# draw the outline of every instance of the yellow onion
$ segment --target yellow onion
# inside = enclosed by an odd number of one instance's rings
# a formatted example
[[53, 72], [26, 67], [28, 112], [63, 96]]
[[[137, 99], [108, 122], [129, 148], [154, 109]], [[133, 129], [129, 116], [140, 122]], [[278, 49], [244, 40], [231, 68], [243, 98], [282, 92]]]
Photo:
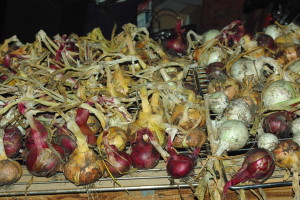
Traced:
[[197, 128], [186, 134], [177, 134], [174, 139], [172, 144], [174, 147], [181, 148], [185, 148], [194, 147], [192, 148], [202, 147], [205, 142], [206, 142], [207, 136], [203, 129], [202, 129], [199, 127], [197, 127]]
[[234, 98], [238, 95], [240, 91], [240, 87], [238, 82], [231, 78], [217, 78], [219, 79], [214, 79], [209, 82], [207, 90], [208, 94], [211, 94], [217, 92], [224, 92], [227, 96], [229, 100], [233, 99]]
[[[107, 133], [106, 137], [107, 143], [107, 145], [114, 145], [119, 151], [123, 151], [125, 148], [128, 142], [128, 138], [126, 133], [125, 130], [122, 129], [118, 127], [111, 127], [106, 131]], [[103, 142], [103, 133], [105, 132], [101, 132], [98, 137], [97, 140], [97, 146], [99, 150], [104, 150], [105, 148]]]
[[274, 159], [276, 163], [279, 167], [284, 168], [296, 170], [299, 170], [300, 166], [300, 149], [299, 145], [295, 142], [293, 140], [289, 139], [289, 140], [282, 141], [278, 144], [277, 145], [273, 151], [274, 157]]

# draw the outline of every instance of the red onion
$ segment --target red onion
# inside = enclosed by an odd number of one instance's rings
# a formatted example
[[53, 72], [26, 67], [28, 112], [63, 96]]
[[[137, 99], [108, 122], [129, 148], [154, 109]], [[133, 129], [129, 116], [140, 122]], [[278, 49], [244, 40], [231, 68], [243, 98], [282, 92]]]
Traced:
[[16, 157], [19, 153], [19, 152], [22, 147], [23, 141], [22, 136], [23, 138], [21, 131], [15, 126], [10, 125], [5, 128], [5, 132], [3, 140], [4, 144], [5, 152], [8, 158], [12, 158]]
[[105, 152], [107, 156], [107, 157], [105, 161], [107, 167], [108, 173], [106, 176], [112, 175], [114, 177], [120, 177], [129, 171], [132, 163], [130, 155], [125, 152], [118, 150], [118, 148], [114, 145], [109, 145], [109, 142], [107, 137], [108, 133], [108, 131], [104, 131], [103, 134], [102, 138], [103, 140], [103, 144], [105, 148]]
[[154, 137], [153, 136], [151, 132], [148, 128], [145, 128], [138, 131], [137, 132], [137, 136], [135, 140], [131, 143], [132, 151], [130, 155], [131, 159], [132, 159], [132, 163], [135, 168], [142, 169], [150, 169], [155, 167], [158, 163], [160, 158], [160, 154], [152, 144], [150, 141], [146, 141], [143, 139], [143, 135], [147, 135], [150, 139]]
[[197, 164], [197, 159], [201, 148], [200, 147], [196, 148], [195, 149], [192, 154], [178, 154], [174, 149], [172, 146], [171, 137], [169, 137], [168, 140], [168, 151], [170, 154], [170, 156], [167, 161], [167, 173], [173, 178], [183, 178], [190, 175], [194, 172], [194, 169]]
[[273, 50], [275, 49], [275, 44], [274, 40], [270, 35], [264, 34], [260, 34], [256, 39], [258, 46], [261, 46], [266, 47]]
[[30, 137], [30, 145], [26, 144], [27, 150], [25, 157], [27, 170], [33, 175], [35, 176], [48, 177], [53, 175], [59, 171], [61, 171], [62, 161], [59, 154], [45, 141], [44, 134], [47, 133], [46, 128], [40, 121], [32, 119], [31, 126], [27, 131], [25, 137], [25, 142], [28, 141], [26, 138]]
[[[252, 181], [256, 183], [262, 183], [268, 179], [273, 173], [275, 168], [275, 163], [272, 157], [269, 152], [266, 149], [262, 148], [256, 148], [251, 150], [247, 153], [242, 165], [242, 166], [231, 180], [226, 183], [224, 187], [223, 192], [224, 196], [225, 196], [228, 190], [228, 188], [239, 183], [241, 183], [247, 181]], [[260, 180], [262, 181], [257, 181]]]
[[224, 65], [222, 62], [212, 62], [214, 63], [210, 63], [206, 68], [206, 74], [209, 80], [210, 79], [214, 79], [218, 77], [226, 77], [225, 72], [226, 74], [225, 70]]
[[291, 131], [291, 125], [292, 121], [296, 118], [296, 115], [294, 113], [286, 111], [277, 111], [265, 117], [263, 121], [263, 126], [264, 132], [268, 133], [272, 133], [276, 135], [279, 138], [284, 138], [288, 137]]
[[18, 181], [22, 175], [22, 169], [19, 163], [15, 161], [8, 158], [5, 153], [3, 139], [4, 135], [4, 131], [2, 130], [0, 133], [0, 176], [0, 186], [12, 184]]
[[81, 131], [85, 136], [86, 134], [88, 144], [93, 145], [97, 144], [96, 143], [96, 138], [95, 134], [88, 125], [87, 122], [88, 122], [89, 114], [90, 114], [88, 110], [83, 108], [78, 108], [77, 111], [75, 120]]
[[217, 38], [226, 45], [228, 46], [232, 46], [238, 42], [245, 34], [244, 26], [241, 20], [235, 20], [221, 30], [221, 33]]
[[172, 36], [164, 42], [163, 46], [164, 48], [169, 54], [174, 55], [182, 54], [186, 54], [187, 48], [187, 42], [186, 42], [184, 37], [183, 34], [185, 30], [183, 30], [181, 29], [182, 23], [182, 19], [178, 18], [177, 20], [176, 27]]
[[67, 158], [71, 155], [76, 148], [77, 146], [75, 138], [73, 138], [73, 134], [64, 126], [62, 127], [58, 127], [57, 131], [56, 132], [57, 135], [54, 138], [53, 143], [52, 141], [52, 146], [61, 154], [62, 158], [66, 159]]

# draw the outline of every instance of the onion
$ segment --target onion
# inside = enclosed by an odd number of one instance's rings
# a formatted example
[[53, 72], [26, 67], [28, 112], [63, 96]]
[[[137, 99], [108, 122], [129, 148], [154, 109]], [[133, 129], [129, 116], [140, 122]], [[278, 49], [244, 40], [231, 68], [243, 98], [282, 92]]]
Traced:
[[236, 120], [228, 120], [221, 124], [221, 125], [218, 129], [219, 141], [218, 148], [215, 154], [216, 156], [220, 156], [224, 151], [233, 151], [238, 150], [246, 145], [247, 142], [249, 138], [249, 135], [247, 127], [245, 126], [243, 122]]
[[214, 113], [219, 114], [223, 113], [223, 112], [228, 105], [229, 103], [228, 98], [224, 92], [214, 92], [216, 93], [209, 94], [209, 99], [208, 97], [209, 105], [209, 109]]
[[52, 145], [61, 155], [63, 159], [67, 159], [73, 152], [76, 148], [77, 146], [76, 141], [71, 132], [64, 126], [62, 127], [58, 127], [57, 131], [56, 132], [56, 137], [55, 135], [53, 142], [52, 140]]
[[294, 134], [292, 140], [298, 144], [299, 146], [300, 144], [300, 134]]
[[105, 132], [107, 134], [106, 136], [107, 144], [110, 145], [114, 145], [119, 151], [123, 151], [125, 148], [128, 142], [128, 140], [126, 132], [122, 129], [118, 127], [109, 127], [107, 131], [106, 131], [100, 133], [97, 139], [97, 146], [99, 150], [104, 149], [103, 137], [103, 133]]
[[183, 178], [192, 174], [196, 165], [197, 165], [197, 161], [198, 155], [200, 151], [200, 147], [196, 148], [193, 152], [192, 154], [178, 154], [172, 147], [171, 136], [169, 136], [168, 143], [168, 151], [170, 154], [170, 156], [167, 161], [167, 173], [173, 178]]
[[[228, 190], [228, 188], [239, 183], [247, 181], [252, 181], [256, 183], [262, 183], [268, 179], [273, 173], [275, 168], [275, 164], [273, 159], [270, 153], [266, 149], [260, 148], [256, 148], [251, 150], [247, 153], [242, 165], [242, 167], [238, 170], [233, 179], [232, 179], [225, 184], [223, 191], [224, 196], [225, 196]], [[260, 180], [262, 181], [257, 181]]]
[[284, 32], [283, 31], [279, 26], [273, 24], [271, 25], [270, 25], [267, 27], [266, 28], [264, 31], [265, 34], [271, 36], [273, 39], [274, 40], [280, 35]]
[[296, 97], [296, 91], [292, 84], [290, 82], [282, 80], [279, 80], [272, 82], [270, 85], [266, 86], [262, 93], [262, 101], [264, 105], [264, 106], [268, 107], [276, 104], [293, 98]]
[[280, 141], [280, 142], [273, 151], [274, 157], [274, 159], [277, 165], [282, 168], [286, 168], [294, 170], [299, 170], [300, 166], [300, 148], [298, 144], [294, 141], [290, 139], [282, 141]]
[[259, 148], [263, 148], [269, 150], [269, 151], [273, 151], [274, 150], [276, 146], [279, 142], [278, 138], [273, 134], [271, 133], [265, 133], [263, 134], [262, 134], [258, 137], [257, 144]]
[[295, 59], [299, 58], [300, 54], [300, 47], [297, 45], [292, 45], [288, 46], [284, 45], [283, 46], [280, 50], [276, 55], [276, 59], [279, 64], [284, 65], [285, 65], [291, 61], [295, 60]]
[[183, 30], [181, 29], [182, 23], [182, 19], [178, 18], [177, 20], [176, 27], [172, 36], [162, 43], [164, 48], [169, 54], [174, 55], [182, 54], [186, 54], [187, 48], [187, 44], [183, 34], [185, 30]]
[[224, 78], [226, 77], [225, 72], [226, 74], [225, 70], [224, 65], [222, 62], [213, 62], [209, 64], [206, 68], [206, 74], [209, 80], [210, 79], [214, 79], [220, 77], [224, 77]]
[[107, 137], [108, 135], [108, 131], [104, 131], [102, 136], [103, 140], [104, 152], [106, 156], [105, 163], [107, 167], [108, 172], [105, 173], [104, 176], [108, 176], [111, 175], [114, 177], [120, 177], [125, 174], [129, 172], [132, 163], [130, 155], [125, 152], [118, 150], [116, 146], [114, 145], [109, 145], [109, 142]]
[[291, 124], [291, 130], [294, 135], [299, 134], [300, 134], [300, 118], [297, 118], [293, 120]]
[[275, 49], [275, 44], [274, 40], [270, 35], [264, 34], [259, 34], [257, 38], [256, 39], [258, 46], [261, 46], [266, 47], [273, 50]]
[[195, 49], [193, 53], [193, 59], [198, 62], [200, 66], [206, 66], [212, 63], [217, 62], [225, 62], [227, 59], [227, 52], [222, 48], [217, 46], [213, 46], [215, 47], [212, 47], [206, 51], [203, 52], [202, 49], [198, 48]]
[[202, 147], [202, 145], [206, 142], [207, 136], [205, 132], [199, 127], [198, 127], [193, 130], [189, 132], [186, 134], [176, 134], [173, 141], [173, 147], [182, 148], [186, 148], [190, 147], [194, 148], [198, 147]]
[[18, 181], [22, 175], [22, 170], [21, 165], [17, 162], [8, 158], [5, 153], [3, 138], [5, 133], [4, 134], [3, 128], [0, 132], [0, 175], [0, 186], [5, 185], [9, 185], [14, 183]]
[[5, 132], [3, 140], [4, 144], [5, 152], [8, 158], [13, 158], [17, 156], [23, 144], [22, 141], [23, 141], [22, 136], [23, 138], [22, 133], [18, 127], [11, 125], [6, 127], [5, 126], [4, 132]]
[[279, 138], [285, 138], [289, 136], [291, 129], [291, 124], [294, 118], [295, 118], [295, 114], [291, 112], [285, 111], [277, 111], [265, 117], [263, 121], [263, 126], [264, 132], [272, 133], [276, 135]]
[[77, 147], [70, 157], [66, 164], [65, 163], [63, 172], [67, 180], [68, 180], [78, 186], [90, 184], [95, 182], [103, 175], [104, 171], [104, 167], [103, 162], [97, 155], [93, 150], [89, 149], [85, 135], [83, 134], [75, 121], [71, 119], [67, 119], [67, 127], [74, 135], [76, 137]]
[[219, 36], [221, 32], [219, 30], [215, 29], [212, 29], [207, 31], [201, 36], [203, 37], [203, 41], [204, 43], [218, 36], [218, 34]]
[[251, 125], [253, 123], [255, 110], [252, 110], [248, 103], [243, 99], [241, 97], [230, 102], [228, 106], [225, 109], [223, 113], [223, 117], [228, 120], [238, 120], [242, 122], [247, 126]]
[[145, 141], [143, 138], [144, 135], [147, 135], [150, 139], [154, 137], [153, 136], [150, 130], [146, 128], [145, 128], [138, 131], [137, 134], [135, 141], [132, 141], [131, 144], [132, 151], [130, 155], [131, 159], [132, 159], [132, 163], [135, 168], [142, 169], [150, 169], [155, 167], [158, 163], [160, 158], [160, 154], [156, 149], [151, 143], [150, 141]]
[[231, 78], [225, 78], [221, 77], [223, 78], [212, 79], [214, 80], [209, 81], [207, 90], [208, 94], [211, 94], [217, 92], [224, 92], [228, 98], [229, 101], [238, 95], [240, 91], [240, 86], [238, 82]]
[[[34, 176], [49, 177], [62, 170], [62, 161], [60, 156], [45, 140], [43, 136], [48, 134], [45, 126], [39, 121], [33, 119], [29, 117], [30, 121], [30, 127], [27, 131], [25, 136], [25, 140], [25, 144], [27, 148], [26, 156], [25, 157], [27, 170]], [[31, 145], [26, 144], [29, 140]], [[26, 138], [30, 138], [30, 140], [27, 139]]]

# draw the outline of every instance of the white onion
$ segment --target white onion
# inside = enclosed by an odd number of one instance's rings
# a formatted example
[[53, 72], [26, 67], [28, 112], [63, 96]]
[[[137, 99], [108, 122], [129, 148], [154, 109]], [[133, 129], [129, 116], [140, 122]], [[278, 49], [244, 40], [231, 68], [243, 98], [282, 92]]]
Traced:
[[268, 107], [284, 101], [287, 100], [294, 98], [296, 94], [296, 92], [292, 85], [287, 81], [281, 80], [277, 80], [279, 81], [275, 81], [265, 88], [263, 92], [262, 93], [262, 101], [265, 106]]
[[227, 58], [227, 56], [226, 51], [222, 48], [218, 47], [214, 46], [216, 47], [213, 47], [207, 51], [200, 55], [199, 60], [198, 58], [200, 66], [206, 66], [210, 64], [210, 63], [217, 62], [223, 62], [223, 60]]
[[228, 98], [226, 94], [222, 92], [218, 92], [210, 94], [209, 95], [209, 99], [208, 97], [209, 103], [209, 109], [214, 113], [219, 114], [223, 113], [224, 109], [226, 108], [229, 103], [229, 102]]
[[224, 117], [228, 120], [238, 120], [242, 122], [247, 126], [253, 123], [253, 119], [254, 119], [252, 110], [248, 103], [243, 99], [241, 97], [230, 102], [229, 104], [226, 108], [223, 113], [223, 117]]
[[257, 142], [258, 146], [258, 147], [268, 149], [266, 150], [272, 151], [274, 150], [276, 146], [279, 142], [278, 138], [273, 134], [271, 133], [265, 133], [260, 135]]
[[273, 25], [269, 25], [268, 28], [267, 26], [264, 32], [265, 34], [269, 35], [275, 40], [278, 36], [283, 34], [283, 31], [279, 26], [275, 25], [271, 24]]
[[206, 42], [214, 38], [219, 35], [220, 35], [221, 32], [219, 30], [215, 29], [213, 29], [206, 31], [203, 35], [203, 42]]
[[299, 146], [300, 144], [300, 134], [297, 134], [293, 135], [293, 136], [292, 140], [296, 142], [296, 144], [297, 142]]
[[[245, 78], [251, 76], [251, 79], [255, 82], [261, 82], [264, 78], [265, 80], [264, 74], [278, 74], [278, 67], [279, 69], [278, 63], [274, 59], [267, 57], [261, 57], [258, 59], [253, 60], [246, 58], [242, 58], [238, 60], [232, 65], [231, 70], [231, 77], [240, 82], [243, 82]], [[269, 68], [270, 65], [273, 68]]]
[[236, 120], [228, 120], [221, 125], [218, 130], [219, 140], [218, 148], [215, 154], [216, 156], [220, 156], [225, 151], [233, 151], [238, 150], [245, 146], [249, 138], [249, 133], [247, 128], [244, 124], [243, 122]]
[[296, 134], [300, 134], [300, 118], [296, 118], [296, 119], [292, 121], [291, 126], [291, 130], [294, 135]]

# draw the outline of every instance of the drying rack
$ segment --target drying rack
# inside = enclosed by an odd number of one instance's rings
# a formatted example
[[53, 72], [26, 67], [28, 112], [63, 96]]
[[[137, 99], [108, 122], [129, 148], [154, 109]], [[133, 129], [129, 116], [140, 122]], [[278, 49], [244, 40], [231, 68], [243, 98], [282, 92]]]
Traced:
[[[29, 174], [24, 165], [22, 166], [23, 170], [23, 175], [19, 181], [13, 185], [0, 187], [0, 197], [34, 195], [72, 194], [77, 193], [92, 193], [101, 192], [120, 191], [143, 190], [172, 189], [196, 187], [198, 186], [198, 182], [186, 183], [177, 179], [173, 181], [167, 173], [163, 159], [154, 169], [134, 171], [128, 174], [116, 179], [120, 185], [119, 185], [110, 178], [101, 178], [94, 184], [87, 186], [76, 186], [65, 179], [64, 175], [60, 173], [48, 178], [42, 177], [34, 177], [30, 174]], [[199, 95], [204, 95], [207, 91], [208, 80], [203, 69], [196, 67], [189, 70], [184, 82], [189, 83], [194, 85]], [[280, 168], [276, 168], [272, 177], [264, 184], [241, 185], [229, 187], [231, 190], [250, 189], [272, 187], [288, 186], [292, 184], [291, 181], [282, 182], [283, 172]], [[242, 163], [243, 157], [237, 159], [236, 164], [227, 164], [224, 160], [224, 170], [226, 175], [225, 179], [229, 177], [233, 173], [232, 168], [238, 169]], [[206, 143], [201, 151], [198, 161], [198, 164], [195, 169], [195, 174], [198, 174], [201, 168], [201, 164], [210, 152], [209, 149], [209, 145]], [[238, 151], [237, 153], [243, 154], [256, 145], [254, 139], [251, 139], [246, 147]]]

